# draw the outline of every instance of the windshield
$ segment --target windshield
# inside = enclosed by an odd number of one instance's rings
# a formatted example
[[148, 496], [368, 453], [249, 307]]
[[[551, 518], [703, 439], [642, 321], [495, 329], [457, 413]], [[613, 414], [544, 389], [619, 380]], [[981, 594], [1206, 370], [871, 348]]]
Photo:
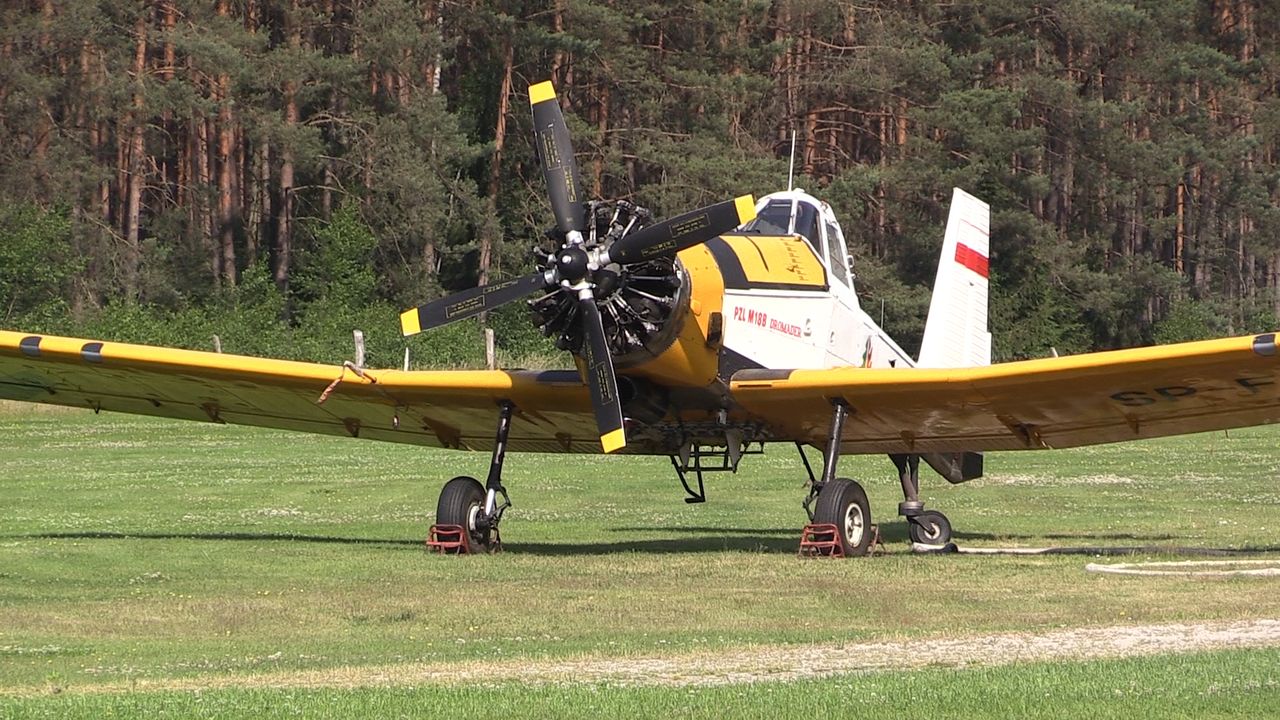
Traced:
[[769, 235], [783, 235], [790, 234], [789, 226], [792, 202], [788, 201], [773, 200], [764, 209], [757, 214], [756, 218], [742, 228], [741, 231]]
[[[799, 234], [808, 239], [810, 244], [815, 250], [821, 247], [821, 243], [818, 228], [818, 214], [816, 208], [805, 202], [795, 203], [790, 200], [774, 200], [769, 202], [763, 210], [758, 213], [755, 219], [742, 228], [743, 232], [771, 235], [780, 235]], [[794, 206], [795, 211], [794, 226], [792, 224], [792, 212]]]

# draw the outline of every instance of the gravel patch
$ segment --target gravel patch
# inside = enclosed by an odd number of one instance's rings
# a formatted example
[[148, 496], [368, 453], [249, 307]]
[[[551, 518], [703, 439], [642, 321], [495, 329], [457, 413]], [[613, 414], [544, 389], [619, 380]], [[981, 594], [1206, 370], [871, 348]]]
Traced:
[[[229, 688], [352, 688], [474, 684], [501, 682], [542, 685], [682, 686], [699, 687], [744, 683], [799, 680], [859, 672], [945, 667], [989, 666], [1038, 661], [1068, 661], [1280, 646], [1280, 619], [1063, 629], [1044, 633], [1014, 633], [939, 639], [805, 645], [740, 646], [689, 654], [580, 659], [442, 663], [414, 663], [275, 672], [252, 675], [222, 675], [63, 687], [60, 692], [196, 691]], [[49, 687], [14, 688], [0, 693], [31, 695], [49, 693]]]

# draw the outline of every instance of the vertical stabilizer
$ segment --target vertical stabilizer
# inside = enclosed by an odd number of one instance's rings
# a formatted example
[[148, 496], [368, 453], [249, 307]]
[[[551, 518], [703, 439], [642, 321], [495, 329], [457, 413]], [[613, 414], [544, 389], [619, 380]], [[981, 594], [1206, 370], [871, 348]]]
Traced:
[[989, 205], [956, 187], [953, 194], [943, 245], [919, 358], [918, 366], [932, 368], [965, 367], [989, 365], [991, 354], [991, 335], [988, 331], [989, 245]]

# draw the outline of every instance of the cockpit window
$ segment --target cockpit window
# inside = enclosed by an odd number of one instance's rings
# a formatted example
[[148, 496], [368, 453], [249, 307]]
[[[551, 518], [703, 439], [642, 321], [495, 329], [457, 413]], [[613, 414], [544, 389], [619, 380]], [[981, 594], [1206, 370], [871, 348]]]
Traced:
[[[789, 200], [773, 200], [768, 203], [765, 208], [758, 213], [755, 219], [742, 228], [743, 232], [771, 235], [780, 235], [799, 234], [808, 239], [812, 248], [819, 253], [822, 246], [819, 232], [818, 213], [815, 207], [806, 202], [796, 202]], [[793, 207], [795, 211], [794, 226], [792, 215]]]
[[807, 238], [813, 248], [819, 249], [823, 246], [819, 232], [818, 214], [816, 208], [804, 201], [797, 204], [794, 232]]
[[775, 200], [768, 203], [766, 207], [758, 213], [756, 218], [743, 227], [743, 231], [767, 235], [786, 235], [791, 233], [789, 229], [792, 202], [788, 201]]
[[838, 226], [832, 222], [827, 222], [826, 227], [829, 246], [829, 266], [834, 277], [844, 284], [849, 284], [848, 270], [846, 257], [847, 251], [842, 234]]

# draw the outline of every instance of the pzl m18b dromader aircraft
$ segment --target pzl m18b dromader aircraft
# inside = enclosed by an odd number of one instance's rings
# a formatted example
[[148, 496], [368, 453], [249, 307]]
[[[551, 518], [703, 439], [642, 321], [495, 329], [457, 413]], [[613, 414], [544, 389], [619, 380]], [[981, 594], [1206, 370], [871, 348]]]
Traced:
[[988, 207], [957, 189], [953, 198], [920, 356], [914, 361], [859, 308], [841, 230], [828, 205], [801, 191], [776, 192], [755, 203], [748, 195], [652, 225], [647, 211], [625, 202], [584, 202], [567, 128], [550, 82], [530, 87], [537, 147], [557, 224], [539, 270], [527, 277], [466, 291], [403, 313], [406, 336], [527, 297], [534, 323], [576, 357], [579, 371], [419, 371], [373, 370], [0, 331], [0, 397], [183, 419], [242, 424], [493, 453], [486, 484], [464, 475], [446, 482], [438, 500], [437, 523], [461, 526], [475, 547], [493, 543], [509, 499], [501, 477], [505, 452], [667, 454], [692, 503], [704, 500], [703, 472], [737, 468], [742, 458], [776, 442], [823, 450], [825, 463], [817, 476], [804, 459], [811, 483], [804, 506], [813, 522], [835, 524], [844, 554], [864, 554], [872, 540], [870, 506], [861, 485], [836, 474], [843, 453], [887, 454], [897, 469], [905, 500], [898, 507], [915, 541], [942, 545], [952, 532], [945, 515], [924, 508], [918, 497], [920, 460], [954, 484], [981, 476], [983, 451], [1070, 447], [1268, 423], [1280, 419], [1276, 337], [1272, 334], [991, 365], [987, 327]]

